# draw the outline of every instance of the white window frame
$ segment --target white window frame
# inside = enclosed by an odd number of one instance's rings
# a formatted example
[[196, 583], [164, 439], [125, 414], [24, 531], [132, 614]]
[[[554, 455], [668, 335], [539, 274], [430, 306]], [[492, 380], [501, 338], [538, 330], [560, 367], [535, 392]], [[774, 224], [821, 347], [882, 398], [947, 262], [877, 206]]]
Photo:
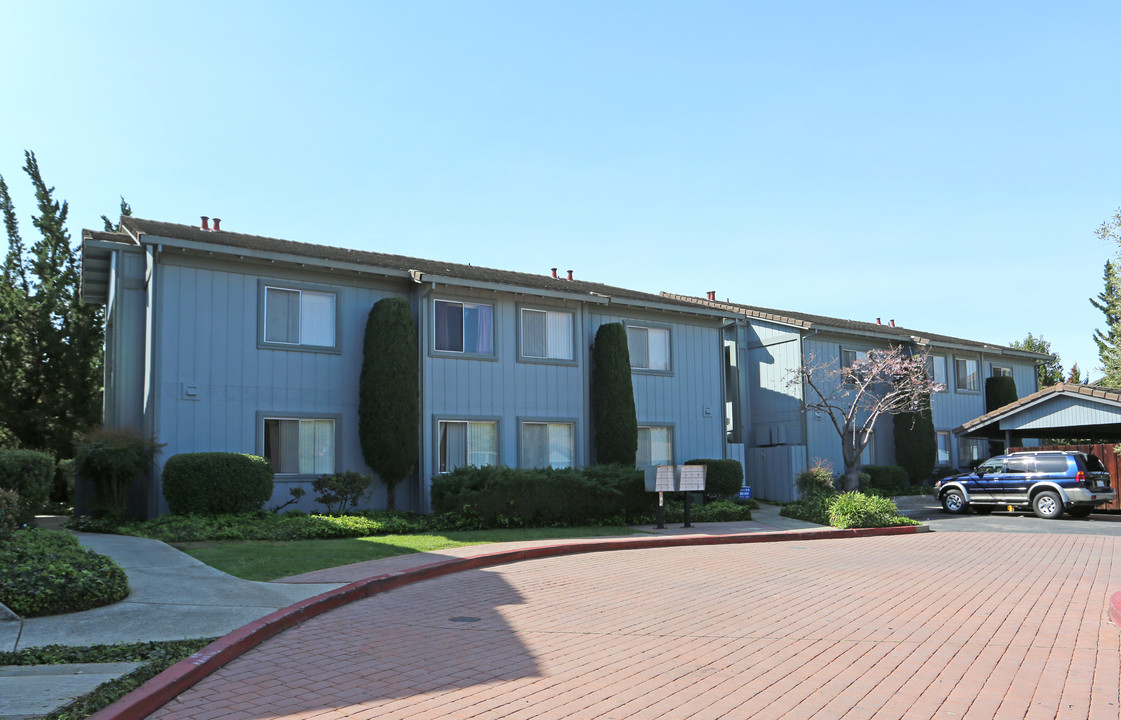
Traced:
[[[520, 307], [518, 312], [519, 360], [530, 362], [543, 362], [576, 365], [576, 340], [575, 335], [576, 321], [575, 312], [541, 307]], [[545, 316], [545, 354], [541, 355], [527, 353], [526, 313], [534, 313]], [[557, 327], [558, 321], [567, 321], [567, 329]]]
[[[497, 314], [495, 304], [491, 303], [467, 299], [435, 298], [432, 304], [432, 336], [431, 347], [434, 354], [463, 357], [494, 358], [497, 341], [496, 333], [497, 325]], [[485, 350], [475, 349], [467, 350], [467, 324], [465, 320], [466, 308], [489, 308], [490, 318], [490, 348]], [[460, 306], [460, 325], [459, 329], [460, 343], [459, 349], [452, 347], [439, 347], [439, 341], [438, 308], [440, 304]]]
[[[472, 418], [437, 418], [436, 423], [435, 449], [436, 473], [441, 474], [453, 471], [456, 467], [469, 466], [477, 467], [497, 465], [500, 457], [500, 431], [498, 419]], [[448, 425], [462, 425], [464, 446], [461, 454], [466, 460], [462, 463], [453, 466], [448, 458], [445, 433]], [[485, 425], [493, 426], [494, 449], [471, 447], [472, 426], [478, 427]]]
[[[980, 392], [980, 363], [976, 358], [964, 357], [955, 357], [954, 365], [955, 371], [955, 390], [962, 392]], [[969, 386], [968, 379], [971, 375], [973, 379], [973, 387]], [[966, 372], [963, 373], [959, 364], [965, 363]], [[970, 374], [969, 370], [970, 363], [973, 369]]]
[[[261, 434], [260, 455], [273, 462], [274, 475], [290, 477], [298, 476], [315, 477], [336, 472], [339, 463], [339, 416], [283, 413], [258, 413], [258, 427]], [[298, 465], [295, 470], [287, 470], [274, 461], [278, 454], [282, 457], [286, 448], [272, 448], [270, 453], [269, 422], [297, 422], [297, 444], [296, 453]], [[324, 439], [329, 440], [329, 447], [313, 449], [306, 455], [302, 452], [305, 442], [319, 443]], [[305, 459], [310, 460], [310, 466], [304, 463]]]
[[[952, 460], [953, 456], [951, 434], [949, 431], [936, 431], [936, 467], [948, 467], [952, 465]], [[943, 439], [945, 443], [944, 460], [941, 456]]]
[[[332, 290], [293, 283], [261, 281], [259, 293], [259, 329], [258, 347], [265, 348], [320, 352], [339, 352], [339, 293]], [[296, 321], [296, 340], [270, 339], [270, 324], [274, 322], [270, 308], [270, 295], [279, 300], [279, 293], [295, 293], [298, 310]], [[312, 316], [313, 311], [311, 298], [328, 301], [329, 309], [327, 318]], [[318, 333], [330, 333], [329, 342], [318, 342]]]
[[[647, 373], [671, 374], [673, 370], [672, 355], [672, 332], [669, 327], [656, 325], [635, 323], [627, 323], [626, 328], [630, 361], [632, 370]], [[651, 358], [650, 350], [652, 337], [664, 338], [664, 343], [659, 341], [659, 345], [664, 345], [664, 367], [651, 367], [654, 363]], [[637, 336], [643, 333], [646, 350], [645, 357], [637, 358], [634, 350], [637, 340], [632, 340], [632, 332]]]
[[[941, 389], [937, 392], [947, 392], [950, 388], [947, 375], [947, 357], [943, 355], [937, 355], [931, 354], [927, 356], [928, 369], [927, 367], [928, 377], [935, 383], [941, 385]], [[939, 367], [941, 371], [939, 374]]]
[[[576, 422], [571, 420], [522, 420], [519, 425], [519, 467], [525, 468], [546, 467], [542, 465], [529, 464], [526, 459], [530, 449], [526, 433], [528, 427], [546, 427], [546, 443], [545, 454], [548, 458], [547, 466], [556, 469], [576, 467]], [[554, 441], [559, 439], [562, 428], [567, 429], [567, 461], [554, 459], [554, 451], [562, 447]], [[557, 437], [553, 437], [556, 431]]]
[[[670, 465], [674, 464], [675, 442], [674, 425], [665, 423], [660, 424], [648, 423], [638, 426], [639, 441], [635, 464], [639, 469], [651, 466], [655, 464], [663, 464]], [[645, 457], [641, 456], [643, 448], [642, 434], [645, 430], [648, 434], [652, 431], [665, 431], [669, 448], [668, 457], [657, 457], [651, 452]], [[652, 450], [654, 446], [648, 439], [646, 446]]]

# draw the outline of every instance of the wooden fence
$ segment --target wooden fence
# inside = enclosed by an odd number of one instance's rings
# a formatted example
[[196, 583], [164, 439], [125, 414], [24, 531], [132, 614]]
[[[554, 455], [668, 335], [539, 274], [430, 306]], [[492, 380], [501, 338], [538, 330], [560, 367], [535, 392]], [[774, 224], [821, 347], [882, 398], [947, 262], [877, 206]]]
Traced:
[[[1009, 448], [1008, 452], [1024, 451], [1055, 450], [1079, 451], [1097, 456], [1111, 475], [1111, 484], [1116, 492], [1121, 482], [1121, 457], [1115, 453], [1116, 444], [1086, 444], [1081, 445], [1044, 446], [1034, 447], [1017, 447]], [[1121, 510], [1121, 503], [1117, 497], [1110, 503], [1098, 507], [1103, 510]]]

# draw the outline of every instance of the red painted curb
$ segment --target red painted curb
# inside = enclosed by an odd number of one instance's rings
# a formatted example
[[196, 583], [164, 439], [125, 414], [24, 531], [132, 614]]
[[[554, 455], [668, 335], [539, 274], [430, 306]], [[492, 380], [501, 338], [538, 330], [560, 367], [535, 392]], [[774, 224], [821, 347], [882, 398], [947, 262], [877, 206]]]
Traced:
[[1110, 601], [1110, 608], [1109, 615], [1112, 622], [1121, 629], [1121, 591], [1112, 594]]
[[[220, 638], [196, 653], [172, 666], [112, 704], [89, 716], [86, 720], [142, 720], [186, 690], [227, 663], [282, 631], [339, 606], [409, 584], [466, 570], [488, 567], [524, 560], [603, 551], [673, 547], [831, 539], [915, 534], [930, 529], [923, 526], [837, 530], [787, 531], [746, 535], [717, 536], [701, 535], [624, 538], [540, 546], [492, 552], [463, 558], [453, 558], [411, 570], [370, 577], [296, 603], [250, 623]], [[1121, 591], [1113, 596], [1111, 619], [1121, 626]]]

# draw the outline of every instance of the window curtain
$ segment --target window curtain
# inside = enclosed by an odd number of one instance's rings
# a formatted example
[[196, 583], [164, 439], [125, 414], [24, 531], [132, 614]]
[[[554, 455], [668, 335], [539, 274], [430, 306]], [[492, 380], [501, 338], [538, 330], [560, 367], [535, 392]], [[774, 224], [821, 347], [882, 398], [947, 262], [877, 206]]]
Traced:
[[299, 420], [265, 419], [265, 426], [264, 448], [265, 456], [272, 465], [275, 473], [294, 474], [300, 472], [299, 453]]
[[524, 423], [522, 427], [522, 455], [521, 466], [527, 468], [541, 468], [549, 465], [549, 442], [550, 438], [548, 425], [542, 423]]
[[647, 328], [633, 327], [627, 327], [628, 344], [631, 366], [637, 368], [648, 368], [649, 348], [649, 340]]
[[329, 474], [334, 472], [334, 422], [330, 420], [299, 420], [299, 473], [304, 474]]
[[493, 308], [489, 305], [463, 303], [463, 331], [462, 345], [465, 352], [488, 354], [493, 353]]
[[335, 295], [330, 293], [303, 292], [300, 318], [301, 330], [300, 343], [310, 345], [330, 347], [335, 345], [336, 314], [335, 301]]
[[265, 342], [276, 342], [296, 344], [300, 341], [299, 331], [300, 313], [300, 292], [275, 288], [265, 288]]
[[573, 328], [574, 318], [572, 313], [548, 311], [547, 316], [547, 357], [555, 359], [572, 360], [574, 355], [573, 350]]
[[650, 440], [651, 464], [656, 465], [664, 465], [672, 463], [672, 438], [671, 429], [667, 427], [654, 427], [649, 428], [650, 434]]
[[543, 358], [548, 356], [550, 343], [547, 343], [547, 314], [541, 311], [522, 309], [522, 353], [524, 357]]
[[649, 328], [648, 333], [648, 368], [654, 370], [669, 370], [670, 365], [669, 352], [669, 330], [664, 328]]
[[569, 468], [573, 465], [574, 431], [573, 425], [565, 423], [550, 423], [548, 427], [548, 446], [549, 454], [548, 461], [550, 466], [554, 468]]
[[496, 423], [490, 422], [484, 422], [478, 423], [470, 422], [467, 428], [468, 465], [477, 466], [497, 465], [497, 434]]

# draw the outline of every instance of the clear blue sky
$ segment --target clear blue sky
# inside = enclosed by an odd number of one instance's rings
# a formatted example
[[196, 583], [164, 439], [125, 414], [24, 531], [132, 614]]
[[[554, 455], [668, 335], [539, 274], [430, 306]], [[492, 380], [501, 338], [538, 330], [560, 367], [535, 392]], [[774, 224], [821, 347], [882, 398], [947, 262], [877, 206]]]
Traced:
[[116, 213], [122, 194], [140, 217], [192, 224], [202, 215], [221, 217], [226, 230], [533, 272], [574, 269], [577, 277], [643, 290], [718, 295], [738, 302], [873, 321], [878, 316], [911, 328], [1004, 344], [1033, 332], [1050, 340], [1066, 366], [1097, 367], [1091, 335], [1103, 318], [1087, 301], [1102, 289], [1102, 265], [1117, 250], [1092, 234], [1121, 204], [1120, 2], [624, 2], [544, 1], [480, 2], [6, 2], [0, 14], [0, 170], [14, 193], [25, 240], [33, 240], [33, 197], [21, 169], [23, 149], [35, 150], [46, 180], [70, 203], [72, 236]]

